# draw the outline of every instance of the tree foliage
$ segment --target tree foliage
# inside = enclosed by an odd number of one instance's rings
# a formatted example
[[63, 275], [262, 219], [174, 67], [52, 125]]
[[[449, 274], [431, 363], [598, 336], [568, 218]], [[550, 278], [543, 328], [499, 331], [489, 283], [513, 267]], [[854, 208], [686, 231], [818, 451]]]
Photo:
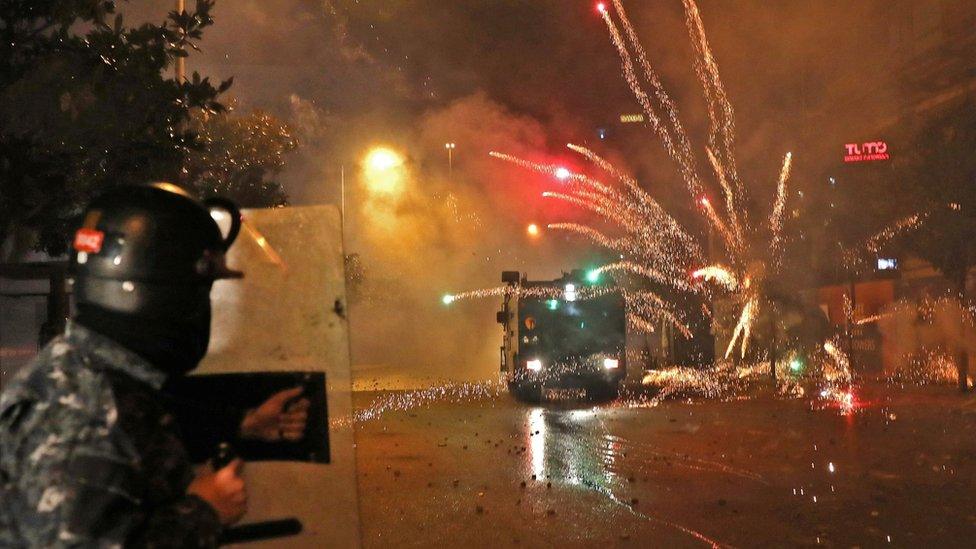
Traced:
[[12, 235], [32, 234], [33, 246], [55, 255], [64, 252], [68, 228], [92, 195], [114, 185], [155, 180], [184, 181], [183, 167], [186, 157], [201, 144], [188, 120], [194, 110], [214, 115], [225, 110], [217, 97], [231, 85], [231, 80], [215, 84], [195, 73], [183, 83], [168, 77], [167, 68], [194, 47], [211, 21], [212, 0], [197, 0], [193, 12], [171, 12], [163, 23], [126, 27], [113, 2], [98, 0], [4, 0], [0, 5], [0, 153], [0, 243]]
[[201, 197], [216, 195], [231, 198], [243, 207], [277, 207], [287, 204], [287, 197], [279, 183], [274, 180], [284, 166], [284, 156], [296, 148], [298, 143], [290, 127], [263, 111], [255, 111], [245, 115], [194, 113], [191, 125], [199, 140], [199, 147], [190, 151], [186, 161], [187, 179]]
[[918, 228], [907, 232], [895, 242], [902, 250], [922, 258], [934, 265], [960, 292], [964, 291], [967, 272], [976, 264], [976, 104], [970, 101], [944, 111], [928, 119], [919, 129], [911, 155], [899, 170], [899, 177], [891, 194], [892, 206], [902, 213], [915, 211], [922, 214], [924, 219]]

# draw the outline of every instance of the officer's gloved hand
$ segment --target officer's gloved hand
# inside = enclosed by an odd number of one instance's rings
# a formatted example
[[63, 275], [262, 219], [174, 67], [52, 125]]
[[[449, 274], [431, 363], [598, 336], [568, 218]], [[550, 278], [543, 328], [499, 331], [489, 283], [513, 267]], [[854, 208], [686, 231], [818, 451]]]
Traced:
[[247, 494], [245, 484], [240, 474], [244, 463], [241, 459], [236, 459], [215, 472], [208, 468], [199, 473], [187, 488], [187, 493], [198, 496], [212, 506], [217, 513], [221, 523], [226, 526], [233, 524], [240, 520], [247, 510]]
[[303, 438], [308, 416], [310, 401], [305, 398], [298, 399], [304, 389], [300, 387], [284, 390], [274, 394], [258, 407], [248, 411], [241, 425], [241, 437], [269, 442], [287, 441], [294, 442]]

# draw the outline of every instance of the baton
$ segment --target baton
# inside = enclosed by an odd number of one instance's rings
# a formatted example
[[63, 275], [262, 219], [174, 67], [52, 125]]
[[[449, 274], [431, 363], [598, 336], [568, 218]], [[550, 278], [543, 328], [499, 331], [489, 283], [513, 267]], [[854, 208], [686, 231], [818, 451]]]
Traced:
[[296, 517], [251, 523], [225, 529], [219, 538], [218, 545], [224, 545], [249, 542], [296, 535], [302, 532], [304, 526]]
[[[302, 532], [303, 524], [296, 518], [280, 519], [256, 522], [225, 529], [218, 540], [218, 545], [224, 545], [249, 542], [296, 535]], [[230, 443], [221, 442], [218, 446], [214, 456], [211, 461], [212, 465], [215, 470], [226, 466], [237, 457], [236, 451]]]

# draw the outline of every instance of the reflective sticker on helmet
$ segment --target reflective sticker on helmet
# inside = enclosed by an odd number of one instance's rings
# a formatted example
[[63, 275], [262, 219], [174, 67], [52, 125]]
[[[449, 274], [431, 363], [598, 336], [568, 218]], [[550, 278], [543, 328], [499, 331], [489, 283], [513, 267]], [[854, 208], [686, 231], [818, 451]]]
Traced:
[[76, 233], [73, 246], [76, 251], [88, 253], [97, 253], [101, 250], [105, 236], [103, 232], [97, 230], [84, 228], [78, 230]]

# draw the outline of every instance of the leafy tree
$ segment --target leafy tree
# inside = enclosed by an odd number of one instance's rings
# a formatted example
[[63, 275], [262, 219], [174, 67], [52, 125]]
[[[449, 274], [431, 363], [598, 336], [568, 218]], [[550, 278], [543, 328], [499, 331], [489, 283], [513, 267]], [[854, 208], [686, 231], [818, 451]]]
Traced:
[[961, 296], [966, 296], [966, 276], [976, 263], [976, 104], [968, 103], [933, 118], [923, 126], [897, 186], [902, 209], [915, 209], [928, 215], [918, 229], [907, 234], [902, 243], [905, 249], [930, 262], [944, 274]]
[[194, 114], [191, 125], [198, 138], [199, 146], [189, 152], [186, 162], [187, 179], [201, 197], [219, 195], [233, 199], [243, 207], [271, 207], [282, 206], [287, 203], [287, 197], [280, 184], [271, 179], [279, 174], [284, 165], [284, 156], [297, 147], [298, 143], [289, 127], [268, 114], [259, 110], [242, 116], [233, 115], [229, 112], [216, 115], [199, 112]]
[[[899, 169], [900, 175], [891, 194], [891, 205], [902, 213], [914, 211], [924, 215], [924, 220], [920, 225], [897, 240], [895, 244], [903, 250], [928, 261], [947, 278], [958, 297], [967, 309], [971, 306], [971, 296], [967, 289], [967, 276], [976, 264], [976, 104], [971, 101], [939, 113], [922, 124], [909, 157]], [[965, 389], [969, 358], [963, 349], [957, 357], [960, 387]]]
[[98, 0], [4, 0], [0, 5], [0, 129], [0, 244], [14, 234], [21, 252], [26, 247], [23, 235], [31, 235], [29, 244], [52, 254], [64, 253], [71, 224], [91, 196], [113, 185], [154, 180], [182, 180], [182, 167], [189, 152], [199, 146], [199, 140], [187, 123], [194, 108], [214, 115], [224, 109], [216, 98], [232, 84], [228, 81], [215, 85], [195, 72], [185, 83], [164, 76], [177, 57], [185, 57], [211, 23], [212, 0], [197, 0], [194, 12], [170, 13], [164, 23], [126, 27], [113, 2]]

